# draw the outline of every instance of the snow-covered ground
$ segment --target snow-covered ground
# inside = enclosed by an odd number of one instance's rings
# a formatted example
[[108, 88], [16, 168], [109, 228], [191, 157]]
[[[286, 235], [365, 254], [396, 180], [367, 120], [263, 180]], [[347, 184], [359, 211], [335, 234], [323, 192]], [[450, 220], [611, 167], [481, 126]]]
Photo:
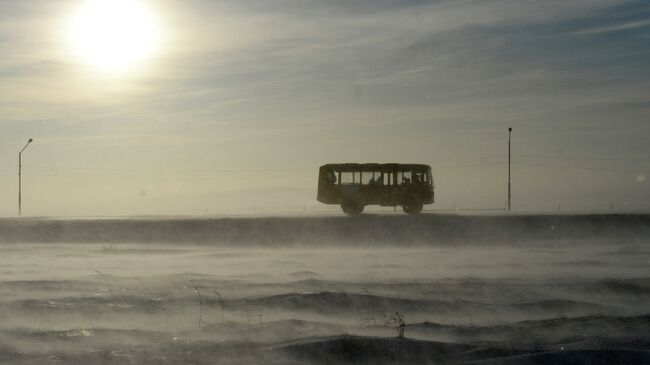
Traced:
[[[229, 244], [153, 243], [0, 243], [0, 363], [31, 364], [143, 364], [192, 363], [197, 364], [376, 363], [465, 363], [475, 361], [510, 363], [647, 363], [650, 359], [650, 248], [643, 239], [592, 239], [537, 240], [525, 243], [437, 245], [402, 247], [399, 242], [381, 247], [323, 242], [302, 247], [277, 245], [270, 249], [260, 245], [241, 247]], [[397, 312], [405, 321], [405, 339], [396, 339], [398, 332], [391, 320]]]

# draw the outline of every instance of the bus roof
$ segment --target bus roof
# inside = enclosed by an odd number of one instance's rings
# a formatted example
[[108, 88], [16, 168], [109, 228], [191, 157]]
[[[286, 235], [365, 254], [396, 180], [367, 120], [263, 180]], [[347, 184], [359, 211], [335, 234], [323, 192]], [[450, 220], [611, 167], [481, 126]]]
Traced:
[[411, 164], [389, 163], [383, 163], [385, 164], [377, 163], [338, 163], [334, 164], [327, 164], [320, 167], [321, 169], [328, 168], [339, 170], [351, 171], [364, 170], [369, 170], [396, 169], [430, 169], [430, 166], [425, 164]]

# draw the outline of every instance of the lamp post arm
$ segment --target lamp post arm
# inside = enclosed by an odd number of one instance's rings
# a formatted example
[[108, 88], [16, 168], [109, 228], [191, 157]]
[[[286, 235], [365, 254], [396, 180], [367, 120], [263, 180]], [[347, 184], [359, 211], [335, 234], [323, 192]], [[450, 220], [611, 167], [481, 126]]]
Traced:
[[26, 145], [23, 147], [19, 153], [19, 159], [20, 157], [20, 156], [32, 141], [30, 141], [32, 140], [28, 141]]

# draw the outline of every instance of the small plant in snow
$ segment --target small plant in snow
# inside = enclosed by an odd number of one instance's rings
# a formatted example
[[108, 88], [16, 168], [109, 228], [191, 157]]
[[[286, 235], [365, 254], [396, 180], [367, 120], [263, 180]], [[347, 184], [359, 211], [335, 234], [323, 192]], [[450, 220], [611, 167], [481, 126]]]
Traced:
[[405, 326], [405, 322], [402, 315], [398, 312], [396, 312], [388, 318], [385, 322], [385, 325], [395, 329], [398, 331], [398, 338], [403, 339], [404, 337]]

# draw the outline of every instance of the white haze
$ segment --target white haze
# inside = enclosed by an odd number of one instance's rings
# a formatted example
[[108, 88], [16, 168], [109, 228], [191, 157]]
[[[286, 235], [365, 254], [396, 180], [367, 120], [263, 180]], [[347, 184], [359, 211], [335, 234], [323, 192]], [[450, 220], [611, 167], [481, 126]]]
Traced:
[[[57, 244], [0, 244], [0, 312], [4, 319], [0, 325], [0, 342], [5, 359], [19, 363], [38, 363], [47, 358], [58, 358], [66, 364], [97, 360], [98, 356], [110, 362], [119, 363], [171, 360], [211, 364], [216, 357], [231, 363], [263, 363], [267, 357], [283, 363], [297, 360], [293, 341], [315, 338], [335, 338], [342, 334], [391, 338], [397, 333], [383, 324], [395, 310], [401, 313], [407, 322], [406, 335], [412, 339], [459, 342], [453, 326], [477, 326], [476, 336], [501, 328], [499, 336], [508, 336], [509, 327], [526, 320], [542, 325], [544, 320], [560, 318], [620, 318], [643, 315], [650, 292], [647, 276], [650, 253], [644, 245], [612, 241], [567, 240], [486, 247], [484, 243], [445, 247], [413, 248], [394, 246], [380, 248], [331, 246], [265, 249], [259, 246], [245, 248], [233, 246], [160, 244]], [[549, 343], [567, 340], [577, 333], [546, 329], [530, 333]], [[450, 326], [447, 333], [431, 326]]]

